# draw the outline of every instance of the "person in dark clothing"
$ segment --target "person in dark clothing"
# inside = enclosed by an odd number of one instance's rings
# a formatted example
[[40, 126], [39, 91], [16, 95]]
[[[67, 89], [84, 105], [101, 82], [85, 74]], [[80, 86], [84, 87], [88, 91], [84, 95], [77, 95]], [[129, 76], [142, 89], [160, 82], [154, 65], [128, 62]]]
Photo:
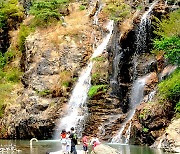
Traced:
[[69, 137], [71, 140], [71, 153], [76, 154], [77, 154], [76, 148], [77, 142], [77, 134], [75, 132], [74, 127], [71, 128], [71, 133]]

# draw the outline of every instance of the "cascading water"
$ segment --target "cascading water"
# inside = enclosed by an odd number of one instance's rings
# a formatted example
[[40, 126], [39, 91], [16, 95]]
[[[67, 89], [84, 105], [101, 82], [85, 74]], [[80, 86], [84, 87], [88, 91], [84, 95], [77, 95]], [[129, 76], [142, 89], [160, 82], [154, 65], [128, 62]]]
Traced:
[[96, 25], [98, 25], [98, 15], [102, 8], [102, 3], [101, 5], [100, 0], [98, 0], [97, 3], [99, 4], [98, 9], [95, 14], [94, 17], [94, 21], [92, 22]]
[[[83, 128], [82, 128], [85, 118], [87, 114], [87, 110], [85, 106], [87, 105], [85, 105], [87, 98], [87, 94], [91, 85], [91, 76], [90, 76], [93, 64], [93, 63], [94, 62], [90, 61], [86, 68], [82, 72], [73, 91], [68, 104], [67, 107], [66, 115], [60, 120], [57, 131], [55, 133], [55, 138], [57, 139], [59, 136], [59, 131], [63, 129], [70, 130], [71, 127], [76, 127], [77, 133], [80, 134], [81, 134]], [[102, 42], [97, 48], [94, 52], [91, 58], [91, 60], [96, 57], [102, 54], [108, 43], [112, 34], [113, 28], [113, 21], [110, 21], [107, 26], [107, 28], [109, 31], [109, 32]]]
[[135, 52], [133, 57], [134, 71], [133, 76], [133, 80], [135, 80], [132, 86], [132, 89], [130, 99], [130, 110], [126, 119], [122, 124], [121, 129], [120, 129], [118, 134], [114, 137], [113, 138], [111, 142], [114, 143], [120, 142], [121, 143], [126, 143], [126, 145], [129, 141], [130, 136], [131, 122], [125, 134], [126, 138], [124, 138], [123, 133], [124, 129], [125, 129], [127, 124], [133, 117], [135, 113], [136, 107], [142, 100], [143, 98], [144, 88], [146, 81], [149, 77], [148, 75], [145, 76], [138, 79], [135, 78], [138, 76], [137, 67], [138, 54], [146, 51], [148, 32], [147, 30], [151, 23], [150, 16], [152, 10], [157, 3], [159, 1], [156, 1], [152, 3], [152, 4], [149, 8], [149, 10], [144, 13], [141, 19], [141, 21], [137, 29], [136, 36], [136, 42], [135, 40], [136, 47]]
[[155, 3], [154, 1], [150, 7], [149, 7], [148, 11], [145, 12], [142, 17], [139, 25], [137, 29], [136, 40], [136, 53], [141, 53], [146, 51], [148, 40], [149, 40], [148, 31], [150, 29], [151, 21], [150, 16], [152, 11], [154, 7], [157, 3], [159, 1], [155, 1]]
[[[143, 96], [144, 91], [144, 87], [148, 78], [149, 78], [149, 75], [147, 75], [145, 76], [140, 78], [136, 80], [133, 84], [131, 93], [131, 97], [130, 108], [131, 108], [129, 112], [129, 114], [127, 118], [122, 125], [121, 129], [120, 129], [118, 134], [112, 139], [112, 143], [120, 142], [121, 143], [125, 143], [129, 141], [130, 133], [130, 131], [125, 131], [128, 133], [124, 135], [127, 136], [126, 140], [123, 136], [123, 132], [125, 128], [127, 123], [133, 118], [137, 104], [138, 106], [139, 104], [142, 100], [144, 95]], [[131, 124], [128, 126], [131, 127]], [[129, 130], [130, 130], [130, 128], [126, 129]]]

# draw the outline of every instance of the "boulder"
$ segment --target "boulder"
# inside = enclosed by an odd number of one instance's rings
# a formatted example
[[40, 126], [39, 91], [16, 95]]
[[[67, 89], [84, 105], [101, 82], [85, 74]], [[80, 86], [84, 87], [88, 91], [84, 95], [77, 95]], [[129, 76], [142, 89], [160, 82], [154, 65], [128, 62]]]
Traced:
[[101, 153], [106, 154], [120, 154], [117, 150], [107, 145], [101, 144], [94, 148], [94, 151], [91, 152], [91, 154], [103, 154]]
[[152, 147], [159, 148], [163, 149], [163, 150], [171, 152], [180, 153], [180, 119], [176, 119], [178, 120], [174, 120], [168, 127], [163, 135], [156, 140], [156, 141], [152, 146]]

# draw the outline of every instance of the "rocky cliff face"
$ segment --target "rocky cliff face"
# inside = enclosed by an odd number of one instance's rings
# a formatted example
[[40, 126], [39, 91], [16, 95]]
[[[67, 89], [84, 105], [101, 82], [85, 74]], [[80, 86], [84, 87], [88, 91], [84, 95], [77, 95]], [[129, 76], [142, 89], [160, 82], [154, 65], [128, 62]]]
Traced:
[[[52, 137], [55, 126], [59, 119], [63, 114], [73, 86], [80, 72], [88, 60], [92, 52], [95, 37], [101, 39], [102, 32], [97, 31], [96, 26], [92, 26], [92, 21], [90, 20], [86, 11], [79, 11], [79, 4], [74, 3], [71, 7], [71, 15], [64, 19], [64, 26], [57, 26], [44, 30], [41, 29], [30, 35], [26, 40], [26, 50], [23, 56], [24, 74], [22, 78], [23, 88], [18, 91], [18, 97], [17, 102], [13, 106], [7, 107], [3, 119], [1, 119], [1, 128], [5, 132], [0, 134], [2, 138], [29, 138], [36, 137], [40, 139]], [[84, 20], [81, 20], [81, 16], [84, 16]]]
[[[18, 90], [18, 98], [16, 103], [7, 107], [4, 116], [1, 120], [1, 138], [23, 138], [25, 139], [34, 137], [47, 139], [52, 137], [55, 127], [59, 120], [63, 115], [72, 90], [81, 71], [89, 59], [92, 53], [93, 47], [96, 47], [106, 33], [104, 26], [106, 22], [106, 16], [100, 13], [99, 25], [95, 25], [92, 21], [98, 6], [96, 1], [89, 10], [89, 12], [83, 11], [79, 11], [79, 4], [75, 3], [71, 5], [69, 9], [70, 13], [65, 19], [62, 26], [56, 26], [45, 29], [39, 29], [28, 37], [26, 41], [26, 50], [23, 56], [24, 74], [22, 78], [23, 88]], [[174, 106], [167, 101], [164, 105], [154, 102], [152, 103], [146, 103], [152, 100], [150, 93], [156, 88], [157, 84], [176, 68], [173, 66], [167, 66], [167, 62], [161, 56], [156, 57], [147, 51], [139, 55], [134, 63], [135, 53], [135, 40], [136, 28], [140, 21], [139, 15], [142, 14], [137, 10], [132, 17], [121, 24], [115, 25], [113, 35], [106, 50], [103, 55], [94, 60], [94, 66], [92, 70], [92, 85], [103, 85], [106, 89], [100, 89], [93, 97], [89, 98], [87, 103], [89, 114], [86, 122], [84, 131], [90, 136], [96, 134], [103, 140], [109, 141], [119, 130], [122, 125], [124, 120], [128, 117], [130, 106], [130, 97], [133, 83], [137, 78], [148, 74], [149, 76], [144, 89], [144, 97], [142, 103], [137, 107], [133, 120], [132, 118], [131, 137], [133, 144], [146, 144], [150, 145], [154, 143], [156, 139], [161, 140], [161, 146], [166, 147], [166, 141], [170, 142], [171, 138], [166, 133], [166, 138], [157, 138], [165, 134], [165, 127], [171, 128], [170, 122], [173, 116], [173, 112]], [[153, 9], [153, 14], [158, 18], [166, 13], [166, 7], [160, 3]], [[176, 126], [174, 132], [178, 134], [178, 120]]]

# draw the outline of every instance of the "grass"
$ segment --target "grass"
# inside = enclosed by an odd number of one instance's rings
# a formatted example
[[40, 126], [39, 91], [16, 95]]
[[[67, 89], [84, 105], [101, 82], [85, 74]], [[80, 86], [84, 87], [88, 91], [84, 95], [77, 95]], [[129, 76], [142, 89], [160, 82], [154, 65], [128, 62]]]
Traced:
[[179, 81], [180, 77], [180, 68], [178, 68], [169, 78], [161, 82], [158, 86], [159, 90], [158, 95], [161, 101], [166, 100], [170, 100], [172, 102], [176, 102], [180, 100], [178, 100], [180, 97], [180, 79]]
[[89, 98], [93, 98], [97, 93], [101, 91], [104, 92], [107, 90], [107, 85], [95, 85], [93, 86], [89, 89], [89, 90], [88, 94]]

